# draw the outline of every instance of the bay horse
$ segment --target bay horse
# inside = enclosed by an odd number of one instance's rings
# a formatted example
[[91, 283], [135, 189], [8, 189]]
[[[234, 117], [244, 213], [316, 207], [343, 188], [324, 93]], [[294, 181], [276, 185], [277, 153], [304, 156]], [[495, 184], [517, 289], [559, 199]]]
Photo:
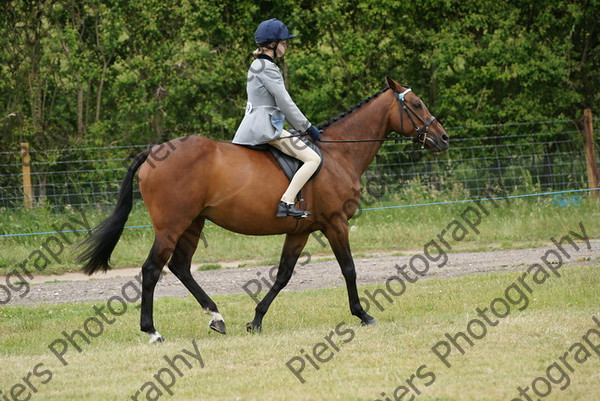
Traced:
[[[359, 301], [355, 268], [348, 237], [348, 221], [358, 209], [361, 192], [360, 179], [390, 132], [395, 132], [411, 138], [433, 152], [448, 149], [449, 138], [444, 128], [430, 113], [421, 100], [408, 88], [386, 76], [387, 88], [325, 125], [320, 146], [324, 160], [320, 173], [303, 188], [303, 196], [311, 216], [302, 219], [275, 218], [275, 209], [288, 181], [269, 153], [199, 136], [180, 138], [149, 149], [136, 156], [125, 175], [114, 211], [84, 243], [85, 249], [77, 259], [84, 264], [82, 270], [90, 275], [99, 270], [108, 270], [110, 257], [122, 233], [133, 203], [132, 184], [136, 172], [138, 185], [152, 221], [155, 234], [154, 242], [142, 268], [141, 331], [150, 335], [150, 342], [163, 342], [163, 338], [153, 326], [153, 296], [155, 287], [165, 264], [212, 317], [209, 327], [225, 335], [225, 324], [217, 306], [194, 279], [191, 273], [191, 262], [206, 219], [228, 230], [247, 235], [286, 235], [275, 282], [256, 308], [254, 318], [247, 326], [248, 331], [261, 332], [263, 318], [274, 299], [290, 280], [296, 263], [312, 231], [321, 231], [329, 242], [344, 275], [352, 315], [358, 317], [363, 325], [376, 324], [376, 320], [365, 311]], [[168, 145], [171, 151], [163, 157], [148, 158], [159, 152], [158, 146]]]

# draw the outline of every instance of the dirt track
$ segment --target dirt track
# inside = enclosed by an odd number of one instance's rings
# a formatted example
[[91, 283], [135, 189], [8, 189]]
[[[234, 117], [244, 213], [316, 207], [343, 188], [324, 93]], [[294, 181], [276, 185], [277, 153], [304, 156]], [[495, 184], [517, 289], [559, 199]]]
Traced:
[[[139, 274], [140, 268], [115, 270], [105, 274], [101, 273], [90, 277], [78, 273], [74, 273], [58, 276], [39, 276], [32, 280], [30, 292], [23, 299], [15, 293], [10, 305], [24, 304], [28, 305], [91, 301], [105, 301], [112, 296], [121, 294], [123, 286], [132, 281], [139, 287], [134, 277]], [[521, 271], [533, 263], [540, 263], [540, 259], [550, 247], [542, 248], [480, 252], [448, 253], [448, 262], [443, 268], [439, 268], [431, 261], [429, 271], [419, 279], [449, 278], [467, 275], [507, 271]], [[194, 272], [194, 277], [209, 295], [244, 294], [244, 284], [252, 292], [256, 291], [260, 281], [269, 279], [269, 271], [273, 266], [248, 267]], [[344, 281], [336, 261], [314, 262], [307, 263], [307, 257], [301, 257], [293, 277], [284, 291], [297, 291], [344, 286]], [[367, 258], [355, 259], [358, 284], [383, 283], [391, 276], [397, 274], [395, 266], [408, 264], [413, 254], [405, 256], [373, 255]], [[570, 259], [566, 260], [564, 267], [598, 264], [600, 260], [600, 241], [591, 240], [591, 250], [583, 243], [579, 243], [580, 251], [570, 251]], [[155, 297], [184, 297], [190, 294], [173, 274], [167, 273], [156, 287]], [[424, 265], [415, 263], [416, 268], [422, 269]], [[267, 289], [266, 284], [262, 283], [262, 290]], [[258, 280], [247, 284], [252, 279]], [[411, 277], [415, 275], [409, 270]]]

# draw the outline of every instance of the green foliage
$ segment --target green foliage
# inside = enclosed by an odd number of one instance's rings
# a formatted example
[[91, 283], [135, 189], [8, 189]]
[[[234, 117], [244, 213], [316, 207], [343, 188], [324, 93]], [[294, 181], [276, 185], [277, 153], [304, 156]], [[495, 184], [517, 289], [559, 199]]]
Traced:
[[600, 77], [600, 54], [598, 50], [598, 24], [600, 8], [596, 2], [546, 0], [540, 3], [495, 1], [464, 2], [431, 0], [415, 3], [388, 1], [357, 2], [350, 0], [293, 2], [289, 1], [153, 1], [87, 0], [82, 2], [9, 0], [0, 18], [1, 118], [14, 111], [18, 117], [0, 120], [0, 128], [10, 134], [0, 137], [2, 150], [14, 149], [19, 140], [29, 140], [37, 150], [56, 145], [151, 143], [193, 132], [220, 139], [230, 139], [242, 116], [245, 99], [245, 74], [253, 47], [253, 31], [260, 21], [273, 16], [284, 20], [300, 38], [292, 42], [286, 59], [281, 63], [294, 98], [312, 121], [323, 121], [381, 88], [386, 73], [412, 85], [448, 126], [568, 117], [573, 119], [583, 107], [597, 108]]
[[[253, 32], [260, 21], [273, 17], [284, 20], [299, 38], [291, 41], [287, 55], [279, 62], [294, 100], [314, 124], [325, 121], [383, 88], [385, 74], [412, 86], [446, 127], [578, 118], [583, 108], [599, 109], [600, 63], [598, 31], [600, 8], [599, 2], [546, 0], [540, 2], [479, 0], [475, 2], [428, 0], [421, 2], [331, 0], [327, 1], [201, 1], [47, 0], [36, 1], [8, 0], [0, 17], [0, 152], [17, 151], [20, 141], [30, 142], [32, 151], [111, 146], [126, 147], [160, 142], [192, 133], [223, 140], [231, 139], [244, 113], [246, 73], [254, 47]], [[36, 159], [36, 198], [45, 198], [44, 172], [51, 172], [69, 153], [60, 151], [40, 165]], [[0, 166], [0, 187], [17, 187], [16, 156], [3, 154]], [[484, 135], [529, 134], [515, 126], [490, 130], [468, 130], [468, 136], [483, 141]], [[558, 146], [552, 145], [539, 150], [548, 163], [561, 157]], [[560, 141], [566, 135], [539, 124], [540, 132], [556, 132], [548, 139]], [[131, 157], [125, 149], [107, 158]], [[460, 171], [466, 177], [476, 176], [476, 171]], [[517, 182], [522, 171], [514, 170], [512, 175]], [[474, 155], [481, 158], [484, 152], [473, 150]], [[104, 179], [89, 177], [90, 184]], [[501, 169], [515, 169], [511, 166], [497, 166]]]

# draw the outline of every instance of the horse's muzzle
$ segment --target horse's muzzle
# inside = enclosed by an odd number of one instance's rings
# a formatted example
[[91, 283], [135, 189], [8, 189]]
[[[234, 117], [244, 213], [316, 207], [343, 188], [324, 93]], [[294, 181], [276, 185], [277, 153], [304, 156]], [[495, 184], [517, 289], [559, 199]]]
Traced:
[[449, 136], [445, 132], [442, 134], [433, 136], [433, 135], [426, 137], [427, 146], [431, 151], [436, 152], [440, 152], [448, 149], [449, 145]]

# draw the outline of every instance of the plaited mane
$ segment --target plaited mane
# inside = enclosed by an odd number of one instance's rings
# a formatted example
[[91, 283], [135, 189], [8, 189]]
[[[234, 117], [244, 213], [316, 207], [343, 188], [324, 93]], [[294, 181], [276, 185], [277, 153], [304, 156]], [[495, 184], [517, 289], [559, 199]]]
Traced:
[[376, 98], [383, 93], [384, 93], [390, 89], [389, 87], [367, 98], [358, 104], [350, 108], [346, 111], [342, 113], [330, 120], [326, 122], [319, 125], [319, 129], [324, 129], [341, 120], [355, 111], [359, 109], [364, 105], [368, 103], [372, 100]]

